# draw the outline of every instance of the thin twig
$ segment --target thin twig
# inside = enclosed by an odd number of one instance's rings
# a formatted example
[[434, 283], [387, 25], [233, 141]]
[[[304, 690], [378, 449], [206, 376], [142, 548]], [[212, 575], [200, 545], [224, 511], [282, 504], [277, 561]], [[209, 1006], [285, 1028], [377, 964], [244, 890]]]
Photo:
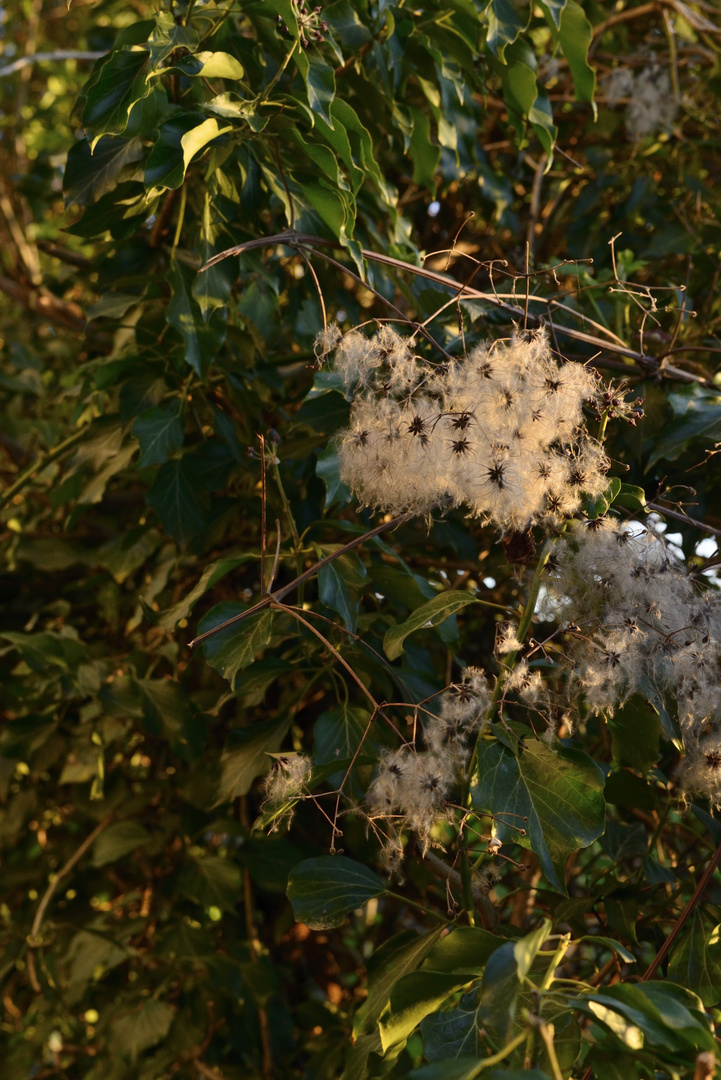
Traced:
[[28, 976], [33, 990], [37, 993], [41, 993], [42, 989], [37, 978], [35, 963], [35, 951], [40, 930], [46, 910], [55, 892], [62, 881], [70, 872], [91, 846], [95, 840], [108, 826], [114, 818], [114, 814], [107, 814], [79, 846], [71, 857], [55, 875], [46, 890], [37, 908], [28, 939], [27, 966]]
[[299, 621], [318, 638], [345, 669], [368, 699], [377, 713], [381, 711], [380, 705], [353, 669], [329, 641], [301, 615], [297, 608], [285, 605], [272, 600], [270, 607], [282, 611]]
[[662, 515], [670, 517], [683, 523], [694, 527], [700, 531], [709, 533], [721, 539], [721, 530], [703, 522], [697, 520], [681, 512], [670, 509], [654, 502], [647, 502], [646, 507], [650, 510]]
[[688, 919], [693, 912], [721, 860], [721, 843], [717, 848], [696, 887], [691, 897], [663, 945], [654, 959], [641, 977], [641, 982], [651, 979], [670, 951]]
[[275, 602], [279, 602], [290, 592], [315, 576], [319, 570], [350, 550], [390, 529], [398, 526], [413, 516], [407, 513], [394, 518], [388, 522], [384, 522], [344, 545], [336, 551], [323, 558], [287, 585], [266, 596], [253, 606], [200, 635], [188, 643], [188, 647], [192, 648], [228, 627], [248, 618]]
[[317, 275], [311, 262], [303, 249], [300, 247], [299, 252], [302, 258], [313, 278], [318, 295], [321, 312], [324, 332], [327, 328], [327, 317], [326, 308], [323, 295]]
[[77, 50], [57, 50], [52, 52], [43, 52], [21, 57], [0, 69], [0, 78], [8, 76], [37, 62], [52, 62], [69, 60], [94, 61], [108, 55], [106, 52]]
[[265, 567], [266, 563], [267, 531], [266, 513], [267, 509], [266, 472], [265, 447], [265, 440], [263, 434], [257, 434], [260, 446], [261, 480], [261, 539], [260, 562], [260, 587], [261, 595], [265, 596], [267, 592]]
[[[480, 915], [484, 928], [491, 931], [497, 930], [499, 926], [499, 914], [489, 897], [487, 891], [477, 884], [471, 884], [471, 893]], [[429, 850], [424, 856], [424, 860], [437, 876], [441, 876], [460, 891], [462, 887], [462, 882], [460, 873], [450, 867], [439, 857]]]

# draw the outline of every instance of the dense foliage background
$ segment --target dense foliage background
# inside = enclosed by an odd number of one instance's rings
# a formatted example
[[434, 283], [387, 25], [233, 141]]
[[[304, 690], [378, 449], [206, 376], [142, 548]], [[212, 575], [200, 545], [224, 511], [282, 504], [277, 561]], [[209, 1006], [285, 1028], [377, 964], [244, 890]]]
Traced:
[[[677, 778], [682, 752], [673, 701], [635, 696], [613, 717], [582, 713], [554, 744], [535, 739], [531, 712], [497, 717], [483, 738], [494, 772], [460, 828], [446, 822], [428, 853], [407, 829], [401, 880], [378, 874], [379, 843], [362, 805], [378, 759], [468, 663], [499, 674], [493, 653], [499, 621], [522, 614], [543, 534], [504, 537], [455, 510], [396, 523], [358, 507], [340, 477], [335, 435], [348, 424], [352, 395], [313, 351], [318, 331], [393, 318], [429, 362], [544, 324], [558, 353], [626, 383], [620, 399], [644, 398], [645, 418], [634, 426], [602, 414], [611, 479], [607, 497], [584, 508], [656, 528], [691, 569], [697, 590], [717, 590], [718, 485], [721, 205], [719, 18], [714, 3], [487, 0], [337, 0], [320, 10], [290, 1], [17, 0], [0, 8], [0, 274], [2, 423], [0, 427], [0, 798], [3, 1076], [94, 1080], [413, 1076], [421, 1080], [529, 1076], [538, 1080], [714, 1076], [721, 1000], [720, 827], [707, 800], [682, 806]], [[302, 797], [261, 810], [271, 754], [313, 756]], [[190, 650], [189, 641], [308, 571], [298, 589]], [[553, 639], [557, 628], [541, 597], [533, 637]], [[210, 257], [239, 245], [243, 249], [203, 270]], [[379, 524], [386, 530], [336, 554]]]

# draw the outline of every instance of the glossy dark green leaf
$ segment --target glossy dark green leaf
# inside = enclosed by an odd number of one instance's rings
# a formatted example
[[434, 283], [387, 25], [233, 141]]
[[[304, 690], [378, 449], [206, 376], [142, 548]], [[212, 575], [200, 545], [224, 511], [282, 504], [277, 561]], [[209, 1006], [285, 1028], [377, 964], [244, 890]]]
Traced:
[[151, 841], [151, 837], [147, 830], [138, 822], [130, 821], [125, 821], [112, 824], [100, 834], [94, 843], [92, 851], [93, 866], [99, 867], [115, 862], [146, 845]]
[[[342, 704], [320, 715], [314, 725], [314, 744], [313, 755], [314, 765], [321, 766], [339, 758], [351, 761], [362, 744], [365, 755], [372, 754], [377, 742], [374, 738], [370, 722], [371, 714], [365, 709], [347, 704]], [[361, 798], [363, 793], [360, 789], [357, 779], [352, 772], [346, 783], [351, 798]], [[333, 786], [341, 783], [345, 776], [345, 770], [329, 775], [328, 783]]]
[[404, 623], [391, 627], [385, 635], [383, 646], [388, 658], [394, 660], [402, 654], [404, 640], [412, 633], [427, 626], [435, 626], [466, 606], [477, 601], [472, 594], [455, 590], [448, 590], [438, 595], [417, 609]]
[[334, 127], [330, 112], [330, 106], [335, 96], [335, 77], [333, 68], [329, 65], [313, 50], [306, 51], [300, 50], [296, 55], [296, 62], [305, 82], [308, 103], [312, 112], [319, 114], [329, 126]]
[[503, 942], [498, 936], [479, 927], [457, 926], [451, 932], [446, 934], [435, 944], [423, 963], [424, 970], [453, 973], [465, 972], [476, 977], [481, 977], [487, 960]]
[[[273, 619], [273, 612], [266, 609], [216, 634], [202, 644], [207, 662], [224, 676], [234, 688], [239, 671], [250, 665], [270, 641]], [[213, 608], [199, 625], [199, 633], [204, 633], [226, 619], [239, 612], [239, 605], [224, 603]]]
[[435, 1012], [459, 990], [475, 978], [467, 973], [453, 973], [421, 970], [404, 975], [394, 986], [387, 1006], [379, 1021], [382, 1048], [385, 1054], [393, 1045], [404, 1042], [425, 1017]]
[[287, 894], [292, 904], [296, 921], [304, 923], [312, 929], [322, 930], [341, 925], [348, 914], [386, 891], [386, 886], [371, 869], [344, 856], [339, 855], [314, 858], [306, 860], [294, 868], [289, 878]]
[[545, 875], [556, 889], [565, 893], [565, 863], [571, 852], [587, 846], [603, 833], [605, 818], [605, 806], [603, 796], [603, 773], [593, 760], [581, 751], [560, 747], [554, 751], [541, 741], [529, 736], [514, 752], [499, 742], [484, 741], [479, 748], [477, 772], [473, 788], [473, 805], [494, 815], [497, 835], [505, 842], [515, 842], [519, 839], [517, 827], [525, 828], [532, 848], [539, 857]]
[[710, 442], [718, 441], [721, 437], [721, 397], [695, 384], [690, 388], [669, 394], [668, 400], [673, 412], [674, 418], [655, 439], [648, 458], [647, 470], [663, 459], [676, 460], [688, 445], [700, 439]]
[[199, 305], [192, 293], [192, 278], [178, 262], [174, 262], [167, 276], [173, 294], [166, 310], [166, 319], [182, 335], [185, 346], [185, 360], [202, 379], [204, 377], [225, 335], [225, 329], [222, 323], [218, 321], [220, 312], [208, 323], [204, 319]]
[[373, 954], [368, 965], [368, 995], [355, 1014], [353, 1025], [353, 1034], [356, 1039], [363, 1033], [368, 1033], [376, 1030], [377, 1022], [387, 1005], [393, 986], [402, 976], [418, 969], [439, 940], [444, 928], [440, 926], [433, 931], [420, 935], [412, 931], [403, 932], [383, 943]]
[[133, 434], [140, 444], [141, 452], [139, 467], [166, 463], [183, 444], [184, 423], [178, 401], [170, 401], [140, 414], [133, 427]]
[[593, 28], [586, 15], [582, 6], [575, 0], [567, 0], [561, 13], [559, 35], [561, 47], [570, 69], [573, 78], [576, 100], [586, 102], [593, 102], [594, 98], [596, 79], [595, 69], [588, 63], [588, 52], [593, 36]]
[[136, 1063], [140, 1054], [164, 1040], [169, 1032], [175, 1016], [175, 1009], [166, 1002], [150, 998], [142, 1002], [131, 1010], [118, 1010], [114, 1019], [111, 1020], [109, 1034], [110, 1047], [113, 1053], [129, 1061], [132, 1066]]
[[101, 197], [97, 202], [87, 207], [79, 220], [68, 226], [68, 231], [75, 235], [88, 239], [108, 233], [116, 240], [128, 238], [150, 214], [150, 207], [143, 184], [136, 181], [125, 181]]
[[487, 45], [498, 58], [503, 62], [506, 47], [514, 42], [527, 27], [531, 17], [531, 6], [527, 0], [491, 0], [486, 10], [485, 15], [488, 21], [487, 38]]
[[[228, 300], [237, 274], [237, 264], [235, 260], [227, 259], [205, 270], [199, 271], [193, 283], [191, 291], [194, 299], [198, 304], [204, 320], [208, 321], [214, 311], [225, 306]], [[208, 190], [206, 194], [199, 245], [201, 259], [204, 264], [225, 246], [223, 241], [228, 239], [228, 234], [224, 232], [220, 220], [220, 215]], [[225, 415], [219, 410], [216, 416], [216, 423], [222, 423], [221, 417]]]
[[689, 989], [698, 995], [706, 1008], [716, 1007], [721, 999], [721, 926], [713, 926], [700, 910], [696, 908], [678, 945], [672, 952], [668, 973], [671, 980]]
[[413, 124], [412, 135], [410, 140], [409, 151], [413, 164], [413, 182], [431, 191], [435, 191], [435, 178], [440, 158], [440, 148], [432, 141], [430, 120], [425, 111], [415, 107], [410, 110]]
[[186, 113], [179, 116], [174, 116], [161, 125], [145, 165], [144, 182], [149, 191], [160, 191], [171, 188], [179, 188], [183, 182], [185, 174], [184, 156], [181, 141], [185, 133], [196, 127], [202, 117], [196, 113]]
[[105, 136], [96, 143], [92, 151], [87, 140], [78, 141], [69, 151], [63, 181], [66, 210], [80, 209], [97, 201], [120, 183], [131, 178], [137, 163], [145, 154], [142, 139], [136, 137], [128, 139], [114, 136]]
[[357, 629], [359, 606], [359, 595], [367, 579], [367, 572], [356, 552], [349, 552], [339, 556], [318, 571], [318, 587], [320, 601], [339, 615], [347, 629], [353, 632]]
[[208, 495], [194, 483], [191, 471], [185, 458], [168, 462], [161, 467], [152, 486], [147, 495], [147, 502], [157, 513], [163, 527], [168, 534], [182, 542], [199, 533], [205, 528], [207, 521], [205, 516], [208, 504]]
[[541, 7], [549, 21], [557, 31], [560, 25], [561, 16], [568, 0], [542, 0]]
[[695, 994], [670, 982], [648, 982], [636, 985], [616, 984], [599, 991], [571, 999], [573, 1006], [607, 1029], [631, 1050], [652, 1049], [673, 1053], [714, 1051], [714, 1042], [709, 1019], [703, 1011], [702, 1002]]
[[658, 712], [652, 704], [640, 695], [634, 695], [610, 716], [607, 721], [612, 738], [612, 749], [614, 761], [617, 765], [632, 767], [644, 773], [658, 761], [661, 730]]
[[646, 504], [646, 494], [643, 488], [637, 485], [634, 485], [622, 483], [614, 499], [614, 504], [622, 506], [627, 509], [634, 511], [645, 509]]
[[328, 509], [336, 503], [346, 504], [351, 498], [350, 490], [340, 477], [340, 463], [337, 448], [331, 444], [317, 456], [316, 473], [324, 482], [326, 489], [324, 508]]
[[446, 1009], [426, 1016], [421, 1022], [421, 1031], [425, 1056], [431, 1064], [437, 1062], [447, 1064], [461, 1057], [472, 1057], [479, 1058], [483, 1055], [484, 1043], [479, 1034], [484, 1022], [480, 1016], [476, 993], [472, 992], [462, 996], [456, 1008]]
[[130, 108], [138, 100], [146, 95], [146, 78], [150, 68], [150, 50], [124, 51], [120, 50], [111, 54], [102, 64], [85, 88], [85, 104], [82, 115], [83, 126], [93, 134], [121, 134], [125, 129]]

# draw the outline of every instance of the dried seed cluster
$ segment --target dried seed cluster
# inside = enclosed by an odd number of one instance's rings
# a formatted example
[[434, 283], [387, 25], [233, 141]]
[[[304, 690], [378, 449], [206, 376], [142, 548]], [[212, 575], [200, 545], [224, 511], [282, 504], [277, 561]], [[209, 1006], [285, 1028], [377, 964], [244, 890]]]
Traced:
[[376, 777], [367, 794], [366, 801], [370, 821], [382, 823], [378, 830], [382, 846], [384, 863], [390, 872], [398, 873], [403, 853], [401, 833], [405, 827], [414, 831], [424, 851], [430, 845], [432, 828], [440, 821], [450, 817], [447, 799], [466, 762], [469, 740], [483, 725], [491, 698], [485, 675], [479, 668], [468, 667], [461, 683], [451, 686], [442, 696], [440, 716], [427, 716], [423, 725], [426, 750], [420, 751], [409, 743], [381, 758]]
[[334, 367], [354, 395], [350, 426], [340, 439], [341, 476], [362, 503], [393, 513], [410, 512], [425, 513], [448, 499], [505, 532], [522, 531], [537, 522], [558, 522], [577, 511], [585, 496], [599, 496], [606, 488], [607, 460], [600, 445], [589, 436], [582, 417], [583, 403], [599, 398], [595, 376], [584, 366], [554, 358], [544, 332], [518, 333], [509, 340], [479, 347], [460, 359], [433, 368], [414, 355], [409, 342], [385, 326], [371, 339], [356, 330], [342, 337], [335, 328], [321, 337], [317, 349], [322, 357], [334, 352]]
[[688, 791], [707, 795], [718, 809], [721, 804], [721, 593], [698, 592], [684, 564], [672, 555], [665, 541], [648, 530], [633, 529], [607, 517], [594, 522], [582, 523], [556, 546], [553, 585], [575, 627], [574, 668], [570, 689], [572, 697], [579, 690], [592, 711], [609, 713], [635, 693], [673, 699], [687, 753], [681, 768], [682, 783]]

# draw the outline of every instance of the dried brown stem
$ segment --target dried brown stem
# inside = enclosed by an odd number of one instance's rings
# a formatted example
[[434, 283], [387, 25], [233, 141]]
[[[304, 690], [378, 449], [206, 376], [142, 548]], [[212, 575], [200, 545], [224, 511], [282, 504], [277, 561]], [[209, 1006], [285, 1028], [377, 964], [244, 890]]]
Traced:
[[654, 959], [641, 977], [641, 982], [650, 980], [664, 961], [689, 918], [698, 904], [721, 859], [721, 844], [719, 844], [686, 906], [676, 922], [665, 942]]
[[252, 607], [193, 639], [188, 644], [188, 648], [193, 648], [198, 644], [230, 626], [240, 622], [269, 606], [280, 601], [294, 589], [302, 585], [309, 580], [323, 567], [330, 564], [341, 555], [351, 550], [370, 539], [401, 524], [410, 518], [409, 513], [397, 517], [388, 522], [384, 522], [353, 540], [319, 561], [287, 585], [269, 594]]
[[[629, 347], [612, 331], [598, 324], [556, 299], [531, 294], [529, 301], [545, 305], [550, 310], [561, 310], [576, 318], [583, 318], [586, 324], [592, 325], [608, 336], [604, 338], [555, 323], [556, 332], [568, 338], [623, 357], [637, 364], [647, 373], [650, 364], [655, 367], [655, 360]], [[426, 269], [362, 247], [361, 252], [364, 258], [402, 272], [407, 272], [458, 292], [462, 290], [467, 298], [485, 301], [504, 310], [514, 318], [522, 319], [525, 311], [513, 303], [507, 303], [506, 299], [516, 299], [512, 294], [493, 294], [469, 287], [442, 273]], [[255, 249], [277, 245], [337, 248], [338, 243], [315, 236], [286, 231], [282, 233], [249, 241], [225, 250], [208, 261], [202, 269], [207, 269], [225, 258]], [[683, 382], [708, 383], [708, 378], [665, 364], [662, 373]], [[545, 324], [547, 316], [531, 313], [527, 317], [537, 324]], [[333, 260], [334, 264], [357, 280], [361, 280], [345, 267]], [[615, 365], [605, 360], [596, 362], [610, 367]], [[399, 313], [404, 322], [410, 321], [405, 315]], [[627, 371], [631, 368], [627, 362], [622, 368]]]

